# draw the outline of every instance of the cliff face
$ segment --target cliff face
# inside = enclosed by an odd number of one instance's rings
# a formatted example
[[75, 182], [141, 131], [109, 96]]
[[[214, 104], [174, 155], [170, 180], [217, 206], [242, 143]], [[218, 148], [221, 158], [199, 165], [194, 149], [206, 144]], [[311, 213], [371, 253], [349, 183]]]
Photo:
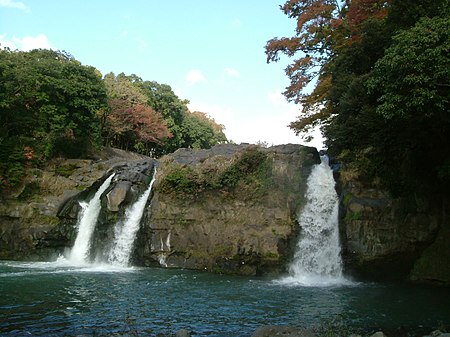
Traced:
[[[142, 160], [142, 156], [115, 149], [107, 149], [97, 158], [88, 160], [74, 159], [56, 159], [50, 162], [45, 168], [29, 170], [21, 187], [7, 195], [2, 196], [0, 204], [0, 259], [11, 259], [44, 260], [58, 255], [73, 243], [76, 232], [75, 226], [79, 209], [78, 200], [82, 200], [96, 190], [107, 172], [114, 167], [126, 164], [131, 161]], [[73, 207], [66, 207], [69, 203]]]
[[[276, 146], [267, 149], [248, 145], [220, 145], [208, 150], [180, 150], [161, 159], [157, 172], [156, 182], [136, 240], [132, 260], [133, 264], [205, 269], [210, 271], [251, 275], [259, 273], [280, 272], [291, 254], [290, 248], [295, 246], [297, 226], [296, 219], [302, 207], [307, 178], [313, 164], [320, 162], [316, 149], [295, 145]], [[103, 160], [61, 160], [52, 162], [45, 170], [34, 170], [27, 179], [23, 188], [3, 200], [0, 210], [0, 259], [47, 259], [62, 253], [73, 244], [76, 234], [77, 217], [81, 209], [79, 201], [89, 200], [108, 176], [115, 174], [111, 184], [101, 198], [102, 207], [93, 237], [91, 257], [102, 259], [114, 235], [114, 226], [124, 215], [126, 208], [133, 203], [148, 185], [156, 162], [149, 158], [134, 157], [118, 150], [107, 154]]]
[[384, 279], [408, 279], [416, 281], [450, 284], [450, 223], [446, 215], [450, 205], [437, 196], [433, 198], [415, 195], [401, 198], [394, 198], [387, 192], [354, 179], [350, 180], [341, 179], [341, 211], [340, 228], [343, 250], [343, 255], [347, 272], [361, 277]]
[[150, 208], [141, 233], [138, 255], [142, 264], [147, 265], [161, 264], [171, 267], [179, 267], [201, 269], [224, 273], [234, 273], [250, 275], [261, 273], [280, 272], [291, 254], [290, 248], [295, 246], [296, 224], [297, 215], [302, 207], [307, 178], [313, 165], [319, 161], [316, 149], [293, 145], [276, 146], [267, 149], [246, 145], [219, 145], [210, 150], [192, 151], [184, 149], [162, 159], [158, 172]]
[[[297, 217], [303, 206], [307, 178], [314, 164], [320, 162], [316, 149], [294, 145], [287, 145], [264, 148], [248, 145], [220, 145], [208, 150], [192, 150], [182, 149], [157, 161], [120, 151], [110, 150], [101, 158], [94, 160], [55, 160], [42, 170], [30, 170], [21, 188], [1, 200], [0, 207], [0, 259], [34, 259], [47, 260], [62, 253], [73, 244], [76, 234], [76, 224], [80, 208], [79, 201], [88, 200], [110, 174], [115, 173], [114, 181], [101, 198], [102, 207], [94, 235], [93, 244], [95, 257], [102, 257], [114, 235], [114, 225], [124, 215], [125, 211], [147, 187], [153, 173], [153, 167], [157, 166], [156, 181], [137, 236], [132, 261], [134, 265], [179, 267], [251, 275], [262, 273], [277, 273], [282, 271], [292, 256], [298, 234]], [[338, 191], [341, 197], [340, 228], [343, 256], [347, 273], [371, 279], [405, 279], [450, 284], [450, 227], [448, 215], [450, 205], [449, 198], [412, 195], [407, 198], [394, 198], [384, 191], [355, 179], [344, 179], [342, 175], [338, 180]]]

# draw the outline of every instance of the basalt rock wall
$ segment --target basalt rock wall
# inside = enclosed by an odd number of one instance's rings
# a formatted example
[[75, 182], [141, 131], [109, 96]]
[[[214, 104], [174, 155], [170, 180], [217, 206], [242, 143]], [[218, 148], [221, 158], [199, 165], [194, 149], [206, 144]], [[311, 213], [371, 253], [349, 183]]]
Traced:
[[298, 227], [296, 219], [303, 205], [307, 178], [313, 165], [320, 161], [316, 149], [297, 145], [287, 145], [264, 148], [248, 145], [218, 145], [210, 150], [191, 150], [183, 149], [161, 159], [151, 203], [146, 220], [140, 234], [138, 257], [143, 265], [159, 265], [207, 270], [222, 273], [253, 275], [263, 273], [277, 273], [283, 270], [295, 244]]
[[450, 284], [450, 226], [448, 214], [450, 207], [449, 200], [440, 196], [436, 196], [413, 194], [406, 197], [393, 197], [386, 191], [357, 179], [345, 179], [339, 178], [341, 200], [340, 227], [343, 255], [347, 273], [364, 278], [386, 280], [390, 279], [403, 280], [442, 284]]
[[[108, 148], [91, 159], [54, 159], [41, 169], [29, 169], [22, 185], [15, 190], [2, 196], [0, 204], [0, 259], [27, 260], [48, 260], [56, 257], [73, 244], [76, 234], [76, 224], [80, 206], [79, 201], [87, 200], [93, 195], [104, 180], [115, 170], [119, 172], [116, 178], [118, 188], [127, 193], [114, 192], [109, 201], [104, 196], [105, 211], [101, 219], [109, 217], [115, 212], [108, 212], [107, 204], [115, 210], [120, 203], [124, 205], [139, 193], [139, 184], [132, 188], [126, 181], [147, 181], [146, 171], [150, 167], [151, 159], [135, 154], [115, 149]], [[129, 171], [128, 178], [121, 172]], [[127, 170], [127, 165], [136, 169]], [[109, 190], [116, 189], [114, 184]]]
[[77, 223], [81, 210], [80, 202], [89, 201], [108, 176], [115, 174], [111, 184], [100, 198], [102, 206], [93, 236], [91, 258], [105, 260], [101, 252], [107, 252], [114, 235], [114, 226], [148, 186], [156, 166], [157, 176], [135, 243], [131, 261], [133, 265], [178, 267], [207, 270], [218, 272], [251, 275], [260, 273], [281, 272], [290, 258], [298, 234], [297, 217], [303, 205], [307, 178], [313, 165], [320, 161], [316, 149], [297, 145], [285, 145], [266, 148], [246, 144], [242, 145], [222, 144], [207, 150], [182, 149], [157, 161], [110, 148], [103, 158], [87, 160], [54, 160], [44, 169], [30, 171], [23, 186], [3, 199], [0, 208], [0, 259], [48, 260], [57, 256], [72, 246], [77, 232]]

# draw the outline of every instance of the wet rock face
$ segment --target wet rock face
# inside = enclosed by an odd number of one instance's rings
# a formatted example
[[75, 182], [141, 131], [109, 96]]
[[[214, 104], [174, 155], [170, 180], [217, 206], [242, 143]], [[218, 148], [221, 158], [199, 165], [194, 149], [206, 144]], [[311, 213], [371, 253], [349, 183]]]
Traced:
[[[448, 245], [448, 220], [442, 217], [442, 204], [430, 202], [429, 198], [412, 195], [406, 198], [393, 198], [386, 192], [370, 186], [363, 186], [358, 180], [343, 183], [341, 194], [340, 230], [343, 249], [343, 257], [347, 272], [362, 277], [384, 279], [411, 279], [417, 281], [430, 281], [450, 284], [450, 259]], [[442, 250], [442, 243], [446, 241], [447, 236], [447, 248]]]
[[[75, 225], [80, 207], [78, 201], [87, 199], [91, 194], [95, 192], [113, 167], [122, 167], [124, 172], [118, 174], [118, 182], [123, 185], [128, 177], [134, 182], [147, 179], [149, 159], [141, 156], [114, 149], [106, 149], [99, 158], [87, 160], [75, 159], [56, 159], [47, 164], [46, 168], [29, 170], [22, 186], [9, 195], [3, 196], [0, 205], [0, 259], [37, 259], [44, 260], [62, 253], [64, 249], [71, 246], [76, 234]], [[138, 161], [137, 169], [130, 169], [126, 164]], [[125, 198], [133, 198], [132, 194], [128, 189]], [[120, 195], [114, 201], [119, 208]], [[136, 193], [140, 192], [135, 187]]]
[[107, 207], [109, 211], [115, 212], [119, 211], [119, 207], [124, 201], [132, 185], [131, 182], [125, 181], [119, 181], [114, 187], [106, 196], [107, 198]]
[[147, 158], [147, 159], [132, 160], [116, 165], [106, 172], [104, 176], [87, 189], [68, 200], [60, 209], [58, 216], [61, 220], [60, 225], [55, 228], [53, 232], [67, 231], [71, 230], [68, 236], [66, 247], [72, 246], [76, 236], [76, 226], [78, 215], [80, 211], [80, 201], [88, 200], [95, 194], [99, 187], [109, 176], [114, 175], [110, 185], [103, 194], [101, 198], [101, 202], [102, 206], [92, 240], [92, 257], [104, 259], [103, 255], [112, 241], [114, 236], [114, 225], [121, 219], [123, 219], [127, 208], [134, 203], [147, 188], [152, 178], [155, 163], [154, 159]]
[[292, 253], [290, 249], [294, 244], [297, 227], [297, 215], [302, 207], [307, 178], [313, 165], [320, 161], [316, 149], [295, 145], [278, 146], [265, 149], [247, 145], [227, 145], [214, 146], [211, 150], [180, 150], [161, 159], [151, 203], [146, 220], [140, 234], [137, 256], [141, 264], [148, 265], [159, 265], [197, 269], [204, 269], [216, 272], [251, 275], [263, 273], [277, 273], [281, 271]]
[[[128, 206], [134, 203], [147, 187], [153, 175], [153, 167], [159, 165], [150, 203], [146, 211], [136, 240], [132, 263], [136, 265], [180, 267], [207, 270], [217, 272], [250, 275], [281, 272], [292, 254], [291, 250], [295, 245], [298, 228], [296, 219], [303, 205], [307, 179], [313, 165], [320, 162], [316, 149], [295, 145], [288, 145], [265, 148], [248, 145], [226, 145], [215, 146], [209, 150], [193, 150], [183, 149], [161, 159], [159, 164], [148, 158], [125, 158], [125, 160], [71, 161], [69, 167], [66, 161], [61, 161], [58, 165], [68, 167], [59, 173], [51, 173], [58, 183], [49, 178], [32, 180], [37, 187], [36, 193], [20, 202], [16, 200], [3, 204], [0, 210], [1, 258], [14, 259], [47, 258], [52, 254], [58, 255], [66, 248], [72, 246], [75, 239], [77, 218], [81, 208], [80, 201], [90, 200], [100, 186], [110, 175], [115, 174], [111, 184], [101, 198], [102, 207], [94, 233], [93, 246], [98, 249], [92, 253], [97, 257], [112, 240], [115, 224], [122, 218]], [[48, 176], [48, 171], [42, 171], [43, 178]], [[34, 204], [32, 200], [41, 200]]]

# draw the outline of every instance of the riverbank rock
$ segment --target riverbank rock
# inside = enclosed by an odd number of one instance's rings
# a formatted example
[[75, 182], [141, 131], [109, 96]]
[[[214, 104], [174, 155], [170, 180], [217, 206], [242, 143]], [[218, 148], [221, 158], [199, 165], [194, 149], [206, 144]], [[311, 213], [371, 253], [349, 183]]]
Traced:
[[191, 335], [190, 331], [189, 331], [185, 329], [181, 329], [183, 330], [178, 331], [175, 333], [175, 337], [191, 337]]
[[182, 149], [161, 159], [154, 188], [151, 204], [138, 240], [138, 261], [146, 266], [157, 265], [207, 270], [219, 273], [250, 275], [280, 272], [293, 252], [289, 251], [294, 247], [298, 228], [296, 219], [303, 205], [307, 178], [313, 165], [320, 161], [316, 149], [297, 145], [288, 145], [265, 148], [246, 144], [242, 145], [225, 144], [216, 146], [209, 150], [194, 150]]
[[437, 196], [427, 196], [419, 193], [410, 195], [406, 197], [394, 197], [378, 186], [363, 181], [363, 179], [347, 178], [345, 172], [338, 177], [340, 197], [340, 229], [343, 258], [347, 273], [363, 278], [385, 280], [393, 279], [444, 284], [450, 284], [450, 222], [447, 214], [450, 204], [445, 198], [436, 203]]
[[316, 337], [316, 335], [309, 331], [302, 328], [298, 328], [286, 326], [263, 326], [258, 328], [252, 336], [253, 337]]

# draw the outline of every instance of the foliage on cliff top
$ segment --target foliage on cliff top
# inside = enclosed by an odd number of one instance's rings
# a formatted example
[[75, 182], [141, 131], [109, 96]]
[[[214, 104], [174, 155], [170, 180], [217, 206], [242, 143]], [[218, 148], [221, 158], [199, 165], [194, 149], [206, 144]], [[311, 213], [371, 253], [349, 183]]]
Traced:
[[188, 101], [179, 99], [168, 85], [143, 80], [136, 75], [108, 74], [102, 79], [101, 73], [93, 67], [83, 65], [68, 53], [49, 50], [34, 50], [29, 52], [13, 51], [6, 48], [0, 50], [0, 190], [4, 191], [15, 187], [21, 182], [26, 168], [40, 166], [53, 157], [84, 158], [104, 145], [154, 156], [170, 153], [181, 147], [200, 148], [209, 148], [215, 144], [228, 141], [223, 132], [224, 127], [218, 124], [204, 112], [190, 112], [187, 107]]
[[255, 195], [255, 193], [264, 193], [270, 184], [269, 179], [270, 165], [267, 153], [262, 151], [258, 146], [250, 146], [239, 152], [233, 158], [226, 158], [222, 156], [212, 157], [197, 165], [189, 166], [176, 163], [170, 161], [169, 157], [163, 158], [162, 165], [167, 167], [166, 168], [159, 187], [165, 192], [174, 194], [179, 197], [183, 198], [187, 196], [195, 197], [206, 191], [213, 190], [219, 190], [226, 193], [235, 192], [243, 193], [250, 197]]
[[0, 51], [0, 184], [0, 188], [18, 183], [22, 178], [25, 167], [32, 167], [52, 157], [61, 155], [69, 157], [83, 156], [93, 146], [100, 145], [100, 125], [96, 113], [106, 102], [106, 94], [100, 74], [92, 67], [84, 66], [67, 53], [47, 50], [34, 50], [30, 52], [13, 52], [6, 49]]
[[[323, 0], [288, 0], [281, 8], [285, 14], [297, 21], [295, 33], [292, 37], [276, 38], [268, 41], [266, 48], [268, 62], [277, 62], [282, 54], [295, 59], [285, 70], [291, 82], [284, 93], [288, 99], [302, 104], [303, 110], [299, 119], [291, 123], [291, 127], [298, 133], [322, 122], [330, 153], [334, 155], [345, 153], [346, 160], [362, 173], [368, 167], [369, 179], [379, 179], [383, 184], [396, 194], [406, 194], [423, 187], [444, 191], [450, 187], [450, 160], [441, 154], [450, 152], [450, 104], [449, 88], [450, 50], [450, 6], [448, 0], [361, 0], [345, 1]], [[316, 80], [315, 88], [312, 92], [305, 90], [307, 85]]]

